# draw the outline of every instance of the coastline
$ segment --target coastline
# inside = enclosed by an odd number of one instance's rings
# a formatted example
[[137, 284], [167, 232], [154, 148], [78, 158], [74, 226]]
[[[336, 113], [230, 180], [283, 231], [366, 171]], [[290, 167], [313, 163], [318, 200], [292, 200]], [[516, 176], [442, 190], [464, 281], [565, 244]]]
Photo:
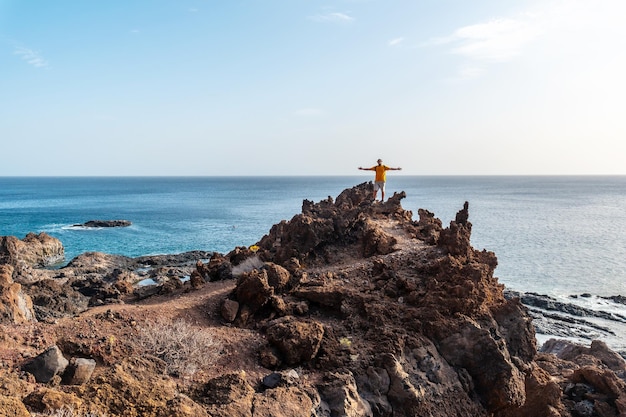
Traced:
[[[322, 176], [276, 177], [106, 177], [18, 178], [19, 186], [0, 187], [0, 234], [22, 237], [28, 232], [46, 232], [62, 241], [66, 250], [66, 262], [86, 252], [99, 252], [132, 257], [178, 253], [194, 250], [229, 252], [234, 247], [252, 245], [268, 232], [273, 225], [300, 212], [304, 200], [321, 201], [360, 181], [369, 180], [369, 175], [352, 175], [343, 177]], [[619, 247], [626, 244], [626, 176], [415, 176], [395, 174], [387, 179], [389, 195], [398, 190], [407, 191], [402, 206], [416, 215], [419, 208], [427, 208], [446, 224], [452, 219], [460, 201], [469, 201], [473, 224], [472, 243], [476, 248], [494, 251], [498, 257], [497, 278], [511, 291], [541, 294], [559, 301], [597, 310], [620, 310], [622, 305], [608, 306], [601, 304], [602, 297], [626, 295], [626, 277], [620, 278], [626, 269]], [[70, 228], [74, 225], [93, 218], [126, 218], [134, 223], [125, 229]], [[584, 293], [594, 294], [592, 300], [579, 297]]]
[[[345, 414], [354, 408], [386, 410], [411, 415], [453, 416], [462, 415], [512, 417], [522, 415], [548, 415], [549, 410], [561, 410], [560, 415], [586, 405], [583, 399], [570, 397], [570, 385], [585, 383], [591, 393], [610, 385], [609, 397], [594, 397], [596, 407], [626, 412], [626, 382], [619, 379], [626, 361], [600, 341], [582, 347], [560, 339], [538, 351], [530, 313], [517, 296], [507, 297], [494, 272], [498, 262], [494, 252], [475, 249], [470, 243], [471, 225], [467, 202], [447, 227], [428, 210], [419, 210], [417, 222], [399, 203], [406, 195], [397, 193], [384, 203], [374, 203], [367, 183], [342, 192], [335, 200], [304, 201], [301, 214], [276, 224], [254, 245], [233, 248], [229, 253], [195, 253], [184, 260], [174, 257], [136, 259], [94, 252], [82, 254], [57, 271], [30, 267], [41, 263], [35, 256], [49, 256], [59, 242], [42, 234], [6, 246], [10, 257], [0, 268], [3, 292], [9, 288], [13, 323], [3, 323], [5, 342], [22, 352], [0, 370], [10, 392], [19, 381], [18, 368], [34, 376], [23, 386], [21, 397], [11, 394], [12, 403], [40, 407], [44, 400], [38, 389], [57, 375], [59, 382], [46, 386], [47, 392], [75, 393], [84, 405], [109, 413], [124, 400], [124, 409], [171, 410], [161, 417], [178, 416], [184, 407], [195, 415], [231, 415], [234, 410], [273, 410], [274, 404], [298, 408], [294, 415], [325, 415], [323, 409]], [[192, 334], [217, 337], [220, 354], [187, 368], [159, 355], [177, 345], [171, 340], [156, 349], [145, 345], [145, 327], [151, 335], [173, 327], [179, 335], [181, 318], [193, 327]], [[92, 364], [88, 376], [78, 380], [66, 378], [67, 360], [50, 372], [38, 372], [48, 355], [71, 355], [71, 361]], [[157, 381], [177, 387], [159, 391], [157, 396], [141, 392], [136, 380]], [[142, 274], [161, 279], [154, 286], [136, 287]], [[350, 392], [356, 403], [335, 400], [336, 392]], [[181, 398], [179, 391], [185, 394], [186, 403], [177, 408], [170, 398]], [[196, 372], [202, 370], [189, 385], [182, 372]], [[281, 372], [291, 375], [287, 386], [280, 386]], [[18, 336], [23, 327], [38, 329]], [[204, 346], [202, 352], [217, 351]]]

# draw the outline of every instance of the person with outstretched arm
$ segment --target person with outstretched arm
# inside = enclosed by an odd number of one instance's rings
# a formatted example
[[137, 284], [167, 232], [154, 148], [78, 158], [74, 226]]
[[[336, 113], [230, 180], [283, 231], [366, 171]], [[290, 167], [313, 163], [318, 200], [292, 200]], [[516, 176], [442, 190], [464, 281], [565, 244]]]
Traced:
[[378, 190], [381, 189], [381, 202], [384, 202], [385, 195], [386, 171], [391, 170], [401, 170], [401, 167], [394, 168], [383, 165], [381, 159], [377, 159], [377, 165], [370, 168], [357, 167], [360, 170], [364, 170], [375, 171], [375, 176], [373, 196], [374, 200], [376, 200]]

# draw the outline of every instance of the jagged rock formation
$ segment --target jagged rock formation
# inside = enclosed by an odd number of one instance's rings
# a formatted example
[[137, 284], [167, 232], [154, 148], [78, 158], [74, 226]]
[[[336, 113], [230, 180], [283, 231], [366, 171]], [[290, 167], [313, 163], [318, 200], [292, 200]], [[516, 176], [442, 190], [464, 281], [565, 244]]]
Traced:
[[[218, 374], [200, 373], [191, 383], [167, 374], [164, 359], [149, 355], [130, 342], [141, 319], [129, 308], [124, 315], [109, 311], [87, 317], [73, 334], [76, 322], [64, 324], [58, 346], [73, 356], [90, 357], [97, 363], [94, 375], [82, 385], [45, 386], [20, 380], [15, 369], [0, 370], [0, 404], [16, 404], [32, 411], [51, 411], [50, 404], [68, 404], [77, 409], [123, 416], [218, 416], [329, 417], [487, 416], [502, 417], [543, 416], [626, 416], [626, 361], [598, 341], [588, 348], [561, 341], [549, 343], [538, 353], [530, 314], [517, 297], [506, 297], [494, 273], [498, 261], [492, 252], [474, 250], [470, 241], [469, 203], [465, 204], [447, 228], [429, 211], [420, 208], [418, 221], [400, 205], [405, 193], [396, 194], [384, 203], [372, 203], [370, 184], [362, 184], [317, 204], [304, 200], [301, 214], [275, 225], [255, 246], [236, 248], [226, 255], [213, 254], [208, 262], [196, 259], [188, 283], [169, 289], [167, 296], [147, 300], [163, 315], [157, 304], [174, 296], [175, 304], [217, 282], [230, 282], [219, 303], [176, 309], [169, 320], [188, 314], [203, 318], [223, 334], [246, 335], [241, 343], [222, 348], [230, 355]], [[126, 279], [125, 274], [136, 273], [134, 260], [99, 255], [81, 256], [51, 281], [83, 293]], [[84, 286], [77, 284], [100, 276], [100, 284]], [[253, 354], [241, 345], [257, 339]], [[63, 298], [51, 291], [49, 305]], [[119, 297], [129, 303], [136, 302], [129, 293]], [[56, 292], [70, 294], [64, 286]]]
[[[330, 198], [317, 204], [305, 201], [300, 215], [274, 226], [258, 244], [254, 254], [242, 247], [225, 257], [237, 266], [256, 258], [265, 262], [264, 266], [240, 274], [237, 286], [225, 304], [231, 305], [224, 317], [239, 326], [258, 328], [267, 335], [268, 347], [259, 354], [264, 366], [274, 369], [297, 366], [309, 366], [334, 379], [332, 391], [317, 385], [322, 402], [347, 404], [331, 398], [330, 392], [352, 392], [348, 396], [362, 405], [354, 415], [395, 416], [495, 415], [499, 416], [544, 415], [568, 415], [567, 406], [561, 395], [562, 389], [534, 360], [537, 353], [531, 318], [518, 298], [506, 299], [501, 286], [493, 275], [498, 260], [492, 252], [474, 250], [470, 245], [471, 226], [467, 201], [447, 229], [425, 209], [416, 223], [400, 204], [403, 194], [396, 194], [384, 204], [372, 204], [367, 185], [344, 191], [334, 202]], [[626, 411], [612, 396], [609, 408], [618, 413]], [[289, 272], [279, 280], [271, 279], [277, 269]]]
[[[234, 323], [240, 326], [261, 327], [267, 334], [269, 346], [262, 355], [268, 368], [309, 364], [317, 369], [355, 379], [357, 397], [371, 399], [368, 403], [374, 410], [362, 415], [485, 415], [517, 409], [525, 403], [526, 363], [532, 360], [536, 350], [533, 329], [529, 318], [520, 302], [506, 300], [493, 274], [497, 262], [494, 253], [474, 251], [470, 244], [471, 225], [467, 220], [467, 203], [448, 228], [442, 229], [429, 215], [414, 223], [411, 213], [401, 208], [400, 201], [405, 194], [396, 194], [384, 204], [371, 204], [369, 188], [363, 185], [343, 192], [334, 203], [331, 198], [316, 204], [305, 201], [300, 215], [276, 225], [258, 244], [259, 250], [254, 254], [266, 263], [264, 267], [241, 275], [231, 298], [240, 304]], [[278, 285], [270, 279], [270, 270], [280, 268], [295, 272]], [[383, 382], [373, 386], [371, 375], [380, 375]], [[293, 264], [308, 266], [294, 270]]]
[[64, 247], [60, 241], [42, 232], [39, 234], [29, 233], [22, 241], [14, 236], [0, 236], [0, 264], [9, 264], [15, 267], [28, 266], [33, 266], [40, 267], [52, 265], [61, 262], [64, 258]]

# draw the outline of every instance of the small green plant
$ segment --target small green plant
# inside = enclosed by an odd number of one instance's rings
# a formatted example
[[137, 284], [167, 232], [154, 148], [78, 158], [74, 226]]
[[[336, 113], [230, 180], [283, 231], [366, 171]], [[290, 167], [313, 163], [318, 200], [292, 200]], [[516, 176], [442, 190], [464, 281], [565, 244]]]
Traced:
[[148, 321], [138, 325], [138, 345], [147, 353], [163, 360], [166, 365], [166, 372], [171, 375], [187, 377], [191, 376], [204, 366], [213, 362], [218, 356], [218, 345], [209, 331], [195, 327], [181, 319], [171, 322], [163, 320], [155, 321]]

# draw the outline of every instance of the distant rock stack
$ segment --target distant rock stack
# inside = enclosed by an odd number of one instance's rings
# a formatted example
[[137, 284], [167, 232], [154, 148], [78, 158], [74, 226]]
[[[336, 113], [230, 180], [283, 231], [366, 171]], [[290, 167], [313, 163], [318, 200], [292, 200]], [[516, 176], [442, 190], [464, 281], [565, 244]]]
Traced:
[[85, 227], [98, 228], [121, 227], [127, 227], [132, 225], [131, 221], [125, 220], [91, 220], [81, 224], [77, 224], [73, 226]]

